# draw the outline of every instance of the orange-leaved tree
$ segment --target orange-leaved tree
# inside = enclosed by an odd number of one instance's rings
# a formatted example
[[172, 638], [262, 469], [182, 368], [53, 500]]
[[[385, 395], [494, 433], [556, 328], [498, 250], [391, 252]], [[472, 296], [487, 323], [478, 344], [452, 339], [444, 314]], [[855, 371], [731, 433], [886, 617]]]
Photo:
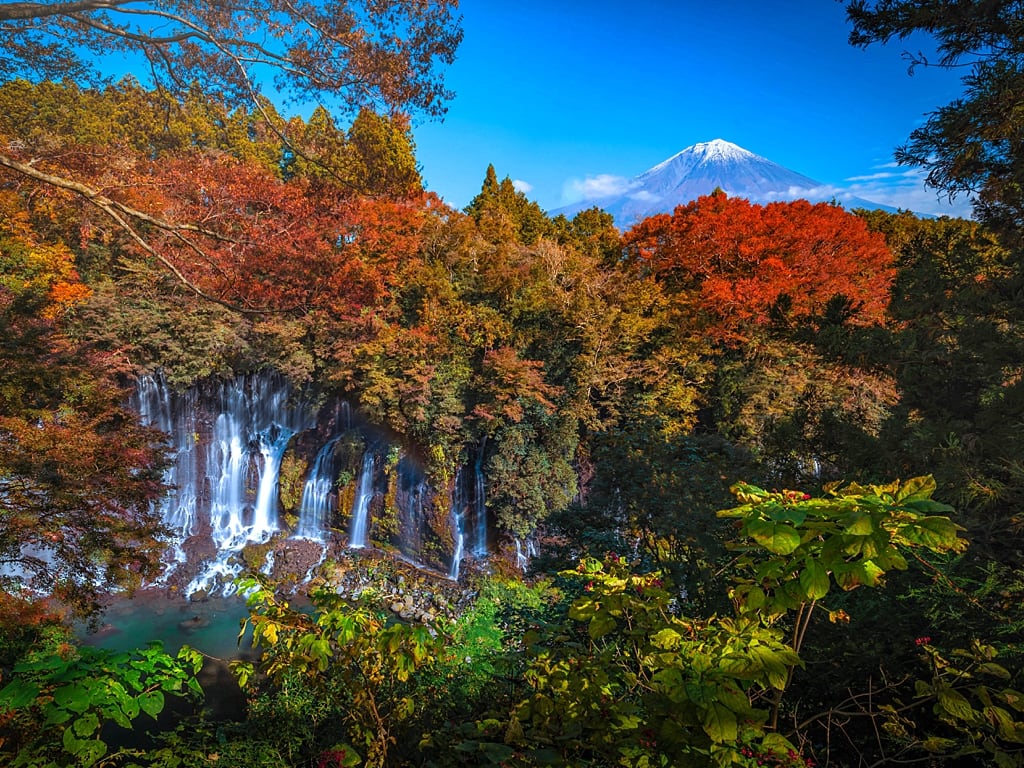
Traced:
[[[250, 115], [245, 127], [254, 134], [272, 134], [287, 148], [283, 154], [325, 168], [330, 175], [345, 177], [345, 168], [330, 168], [337, 158], [318, 155], [316, 145], [302, 146], [271, 106], [262, 81], [272, 77], [276, 97], [304, 105], [319, 104], [339, 114], [364, 116], [351, 137], [353, 152], [343, 154], [344, 161], [359, 161], [353, 171], [359, 179], [381, 176], [375, 153], [401, 154], [402, 141], [394, 142], [384, 122], [374, 121], [365, 109], [396, 116], [412, 113], [438, 118], [451, 94], [443, 83], [443, 66], [451, 63], [461, 38], [454, 0], [325, 0], [256, 0], [247, 3], [139, 2], [124, 0], [77, 0], [73, 2], [0, 2], [0, 80], [67, 80], [91, 88], [109, 81], [103, 67], [112, 55], [125, 63], [171, 103], [216, 102], [231, 117]], [[205, 237], [219, 237], [201, 221], [155, 205], [140, 204], [127, 193], [133, 186], [107, 183], [103, 169], [123, 163], [121, 147], [109, 147], [109, 137], [79, 137], [81, 143], [101, 149], [96, 155], [69, 154], [61, 141], [40, 141], [40, 135], [25, 135], [19, 126], [0, 126], [0, 179], [5, 185], [60, 190], [59, 200], [77, 199], [96, 210], [200, 295], [206, 293], [166, 257], [156, 236], [162, 233], [185, 243], [200, 261], [207, 258]], [[405, 171], [383, 185], [406, 187], [416, 181], [406, 162]], [[158, 154], [163, 141], [156, 137], [148, 154]], [[97, 122], [89, 115], [70, 124]], [[192, 184], [201, 190], [205, 179], [196, 177]], [[54, 111], [58, 116], [68, 112], [59, 104]], [[407, 125], [401, 116], [394, 125]]]
[[843, 301], [852, 322], [869, 323], [882, 319], [887, 305], [889, 286], [894, 276], [893, 257], [883, 238], [869, 231], [862, 219], [832, 204], [812, 204], [804, 200], [759, 205], [718, 192], [677, 208], [672, 215], [660, 214], [642, 221], [625, 235], [627, 259], [675, 292], [690, 295], [703, 309], [712, 332], [725, 340], [744, 340], [754, 328], [776, 320], [792, 323], [823, 313], [832, 302]]
[[158, 432], [143, 427], [124, 403], [124, 392], [117, 384], [118, 358], [74, 341], [63, 329], [64, 320], [90, 292], [78, 279], [69, 250], [59, 243], [42, 241], [31, 228], [14, 194], [0, 195], [0, 489], [0, 624], [6, 630], [40, 614], [35, 598], [52, 596], [81, 616], [98, 612], [100, 596], [115, 588], [131, 587], [158, 574], [163, 530], [153, 502], [162, 494], [163, 453]]

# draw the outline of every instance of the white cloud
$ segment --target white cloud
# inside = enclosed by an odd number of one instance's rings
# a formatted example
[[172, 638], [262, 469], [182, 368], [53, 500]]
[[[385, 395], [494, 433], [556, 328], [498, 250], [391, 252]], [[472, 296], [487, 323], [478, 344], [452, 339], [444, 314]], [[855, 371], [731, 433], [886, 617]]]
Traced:
[[657, 202], [661, 200], [661, 196], [656, 195], [646, 190], [641, 190], [637, 192], [628, 194], [629, 199], [642, 202]]
[[920, 213], [954, 216], [968, 218], [972, 215], [971, 199], [967, 196], [961, 194], [952, 202], [936, 190], [926, 187], [924, 182], [926, 174], [922, 169], [906, 169], [899, 173], [888, 174], [882, 173], [850, 178], [851, 184], [839, 190], [843, 195], [860, 197], [875, 202]]
[[514, 188], [519, 192], [526, 194], [533, 190], [533, 185], [523, 180], [516, 179], [512, 181], [512, 183]]
[[636, 183], [625, 177], [609, 174], [600, 174], [595, 176], [589, 176], [583, 179], [569, 179], [563, 186], [562, 198], [565, 203], [576, 202], [582, 200], [591, 200], [623, 194], [635, 187]]
[[877, 180], [882, 179], [898, 178], [902, 175], [888, 172], [878, 172], [878, 173], [863, 175], [849, 177], [844, 181], [851, 182], [860, 182]]

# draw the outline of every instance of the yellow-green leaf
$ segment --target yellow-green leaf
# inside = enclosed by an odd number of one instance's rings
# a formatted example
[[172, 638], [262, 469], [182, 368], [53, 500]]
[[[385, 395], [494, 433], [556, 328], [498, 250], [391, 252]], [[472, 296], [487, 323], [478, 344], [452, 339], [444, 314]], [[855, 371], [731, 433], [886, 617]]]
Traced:
[[805, 561], [805, 565], [800, 574], [800, 584], [808, 599], [815, 600], [822, 598], [827, 594], [830, 584], [828, 573], [822, 564], [816, 560], [810, 558]]
[[790, 525], [768, 521], [756, 520], [750, 522], [747, 526], [747, 534], [759, 544], [772, 553], [783, 555], [790, 554], [799, 547], [801, 540], [799, 532]]
[[714, 702], [702, 713], [702, 725], [703, 729], [713, 742], [722, 743], [734, 742], [737, 737], [737, 720], [734, 712], [720, 703]]

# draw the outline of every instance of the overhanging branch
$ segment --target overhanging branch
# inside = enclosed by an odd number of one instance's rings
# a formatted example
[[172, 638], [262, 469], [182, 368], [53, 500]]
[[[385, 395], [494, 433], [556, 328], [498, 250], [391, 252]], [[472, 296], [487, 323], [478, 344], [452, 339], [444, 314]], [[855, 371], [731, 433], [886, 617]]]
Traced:
[[39, 182], [72, 192], [83, 198], [110, 217], [136, 244], [165, 267], [178, 281], [198, 297], [237, 312], [249, 314], [266, 314], [268, 310], [252, 309], [238, 306], [206, 292], [189, 279], [168, 259], [157, 251], [132, 224], [132, 220], [153, 226], [171, 234], [187, 247], [208, 260], [212, 261], [196, 243], [187, 237], [184, 233], [194, 233], [224, 241], [232, 242], [217, 234], [193, 225], [169, 222], [114, 200], [85, 184], [42, 171], [30, 165], [0, 154], [0, 165]]

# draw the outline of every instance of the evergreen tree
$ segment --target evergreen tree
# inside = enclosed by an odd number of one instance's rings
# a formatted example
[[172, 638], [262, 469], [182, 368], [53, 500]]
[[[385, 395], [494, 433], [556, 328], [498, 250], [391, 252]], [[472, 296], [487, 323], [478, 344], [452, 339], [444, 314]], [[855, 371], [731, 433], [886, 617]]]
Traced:
[[534, 245], [540, 238], [553, 234], [552, 224], [538, 204], [528, 199], [525, 194], [515, 189], [514, 182], [507, 176], [499, 183], [493, 164], [489, 164], [479, 195], [473, 198], [464, 210], [476, 221], [483, 235], [494, 244], [511, 239], [523, 245]]
[[897, 0], [858, 1], [847, 4], [848, 19], [853, 23], [850, 42], [862, 47], [924, 32], [935, 37], [940, 58], [933, 62], [916, 55], [910, 66], [966, 67], [963, 96], [929, 114], [927, 121], [912, 132], [907, 143], [896, 151], [898, 162], [927, 170], [927, 184], [952, 198], [962, 194], [976, 194], [975, 215], [1015, 243], [1019, 243], [1024, 219], [1024, 122], [1021, 117], [1024, 100], [1024, 24], [1019, 3], [1003, 0], [984, 2]]

